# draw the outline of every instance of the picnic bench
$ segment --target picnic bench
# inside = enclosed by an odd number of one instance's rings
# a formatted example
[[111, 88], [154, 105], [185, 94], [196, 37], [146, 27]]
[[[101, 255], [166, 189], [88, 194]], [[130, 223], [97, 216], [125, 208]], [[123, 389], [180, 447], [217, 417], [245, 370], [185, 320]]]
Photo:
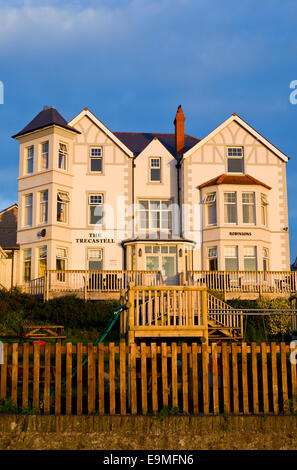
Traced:
[[58, 325], [29, 325], [31, 326], [25, 325], [27, 326], [22, 326], [20, 335], [22, 339], [65, 339], [66, 337], [64, 334], [64, 326]]

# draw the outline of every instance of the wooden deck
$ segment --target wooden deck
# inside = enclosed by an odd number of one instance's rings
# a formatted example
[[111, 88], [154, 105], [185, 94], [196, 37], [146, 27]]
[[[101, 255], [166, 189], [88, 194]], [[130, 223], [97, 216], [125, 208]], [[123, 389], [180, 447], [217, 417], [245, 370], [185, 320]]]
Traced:
[[126, 300], [123, 299], [129, 309], [122, 312], [121, 323], [121, 336], [126, 338], [129, 344], [143, 340], [149, 340], [166, 338], [174, 340], [178, 339], [190, 341], [199, 338], [203, 343], [207, 343], [213, 339], [220, 337], [231, 340], [238, 340], [242, 338], [243, 328], [243, 322], [242, 315], [222, 301], [209, 294], [206, 287], [168, 286], [149, 287], [135, 286], [132, 282], [129, 287]]
[[292, 293], [296, 292], [297, 282], [297, 272], [293, 271], [204, 271], [190, 271], [182, 278], [182, 282], [190, 286], [197, 286], [206, 285], [208, 289], [223, 292], [226, 300], [231, 298], [252, 299], [256, 299], [264, 295], [272, 297], [284, 297], [288, 298]]

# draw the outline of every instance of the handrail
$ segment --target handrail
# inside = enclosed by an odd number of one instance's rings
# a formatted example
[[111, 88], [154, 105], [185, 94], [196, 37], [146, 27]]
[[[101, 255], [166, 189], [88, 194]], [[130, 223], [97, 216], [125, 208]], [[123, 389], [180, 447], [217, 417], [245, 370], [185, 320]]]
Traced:
[[192, 270], [187, 272], [187, 284], [195, 286], [205, 284], [210, 289], [226, 292], [255, 293], [261, 294], [276, 293], [286, 293], [296, 292], [297, 284], [297, 272], [291, 271], [222, 271]]

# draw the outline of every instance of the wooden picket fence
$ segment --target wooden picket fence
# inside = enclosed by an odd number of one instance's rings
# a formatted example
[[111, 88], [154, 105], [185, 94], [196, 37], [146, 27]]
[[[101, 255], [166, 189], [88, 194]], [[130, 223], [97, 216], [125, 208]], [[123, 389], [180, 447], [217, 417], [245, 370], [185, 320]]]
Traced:
[[244, 343], [201, 345], [196, 343], [188, 344], [184, 342], [180, 344], [174, 343], [131, 344], [130, 349], [124, 342], [115, 347], [114, 343], [94, 345], [47, 343], [45, 346], [15, 343], [11, 345], [4, 344], [4, 363], [1, 367], [0, 386], [0, 396], [1, 400], [9, 399], [21, 409], [46, 414], [112, 414], [156, 414], [165, 408], [175, 412], [179, 411], [188, 414], [216, 414], [220, 413], [251, 414], [261, 414], [297, 413], [297, 384], [296, 365], [290, 361], [290, 354], [295, 354], [288, 344], [265, 343], [248, 345]]

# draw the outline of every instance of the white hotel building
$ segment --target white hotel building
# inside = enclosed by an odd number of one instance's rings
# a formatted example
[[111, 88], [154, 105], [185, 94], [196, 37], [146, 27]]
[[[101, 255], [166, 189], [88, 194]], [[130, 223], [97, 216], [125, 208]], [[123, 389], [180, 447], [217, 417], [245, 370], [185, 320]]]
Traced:
[[18, 218], [17, 241], [20, 247], [19, 283], [42, 276], [45, 269], [92, 270], [160, 270], [167, 283], [176, 283], [178, 273], [194, 270], [276, 270], [285, 271], [290, 269], [286, 174], [287, 157], [238, 116], [234, 114], [201, 140], [184, 134], [184, 115], [180, 106], [174, 119], [175, 133], [166, 134], [111, 132], [87, 107], [67, 123], [54, 107], [46, 107], [23, 130], [14, 136], [20, 143]]

